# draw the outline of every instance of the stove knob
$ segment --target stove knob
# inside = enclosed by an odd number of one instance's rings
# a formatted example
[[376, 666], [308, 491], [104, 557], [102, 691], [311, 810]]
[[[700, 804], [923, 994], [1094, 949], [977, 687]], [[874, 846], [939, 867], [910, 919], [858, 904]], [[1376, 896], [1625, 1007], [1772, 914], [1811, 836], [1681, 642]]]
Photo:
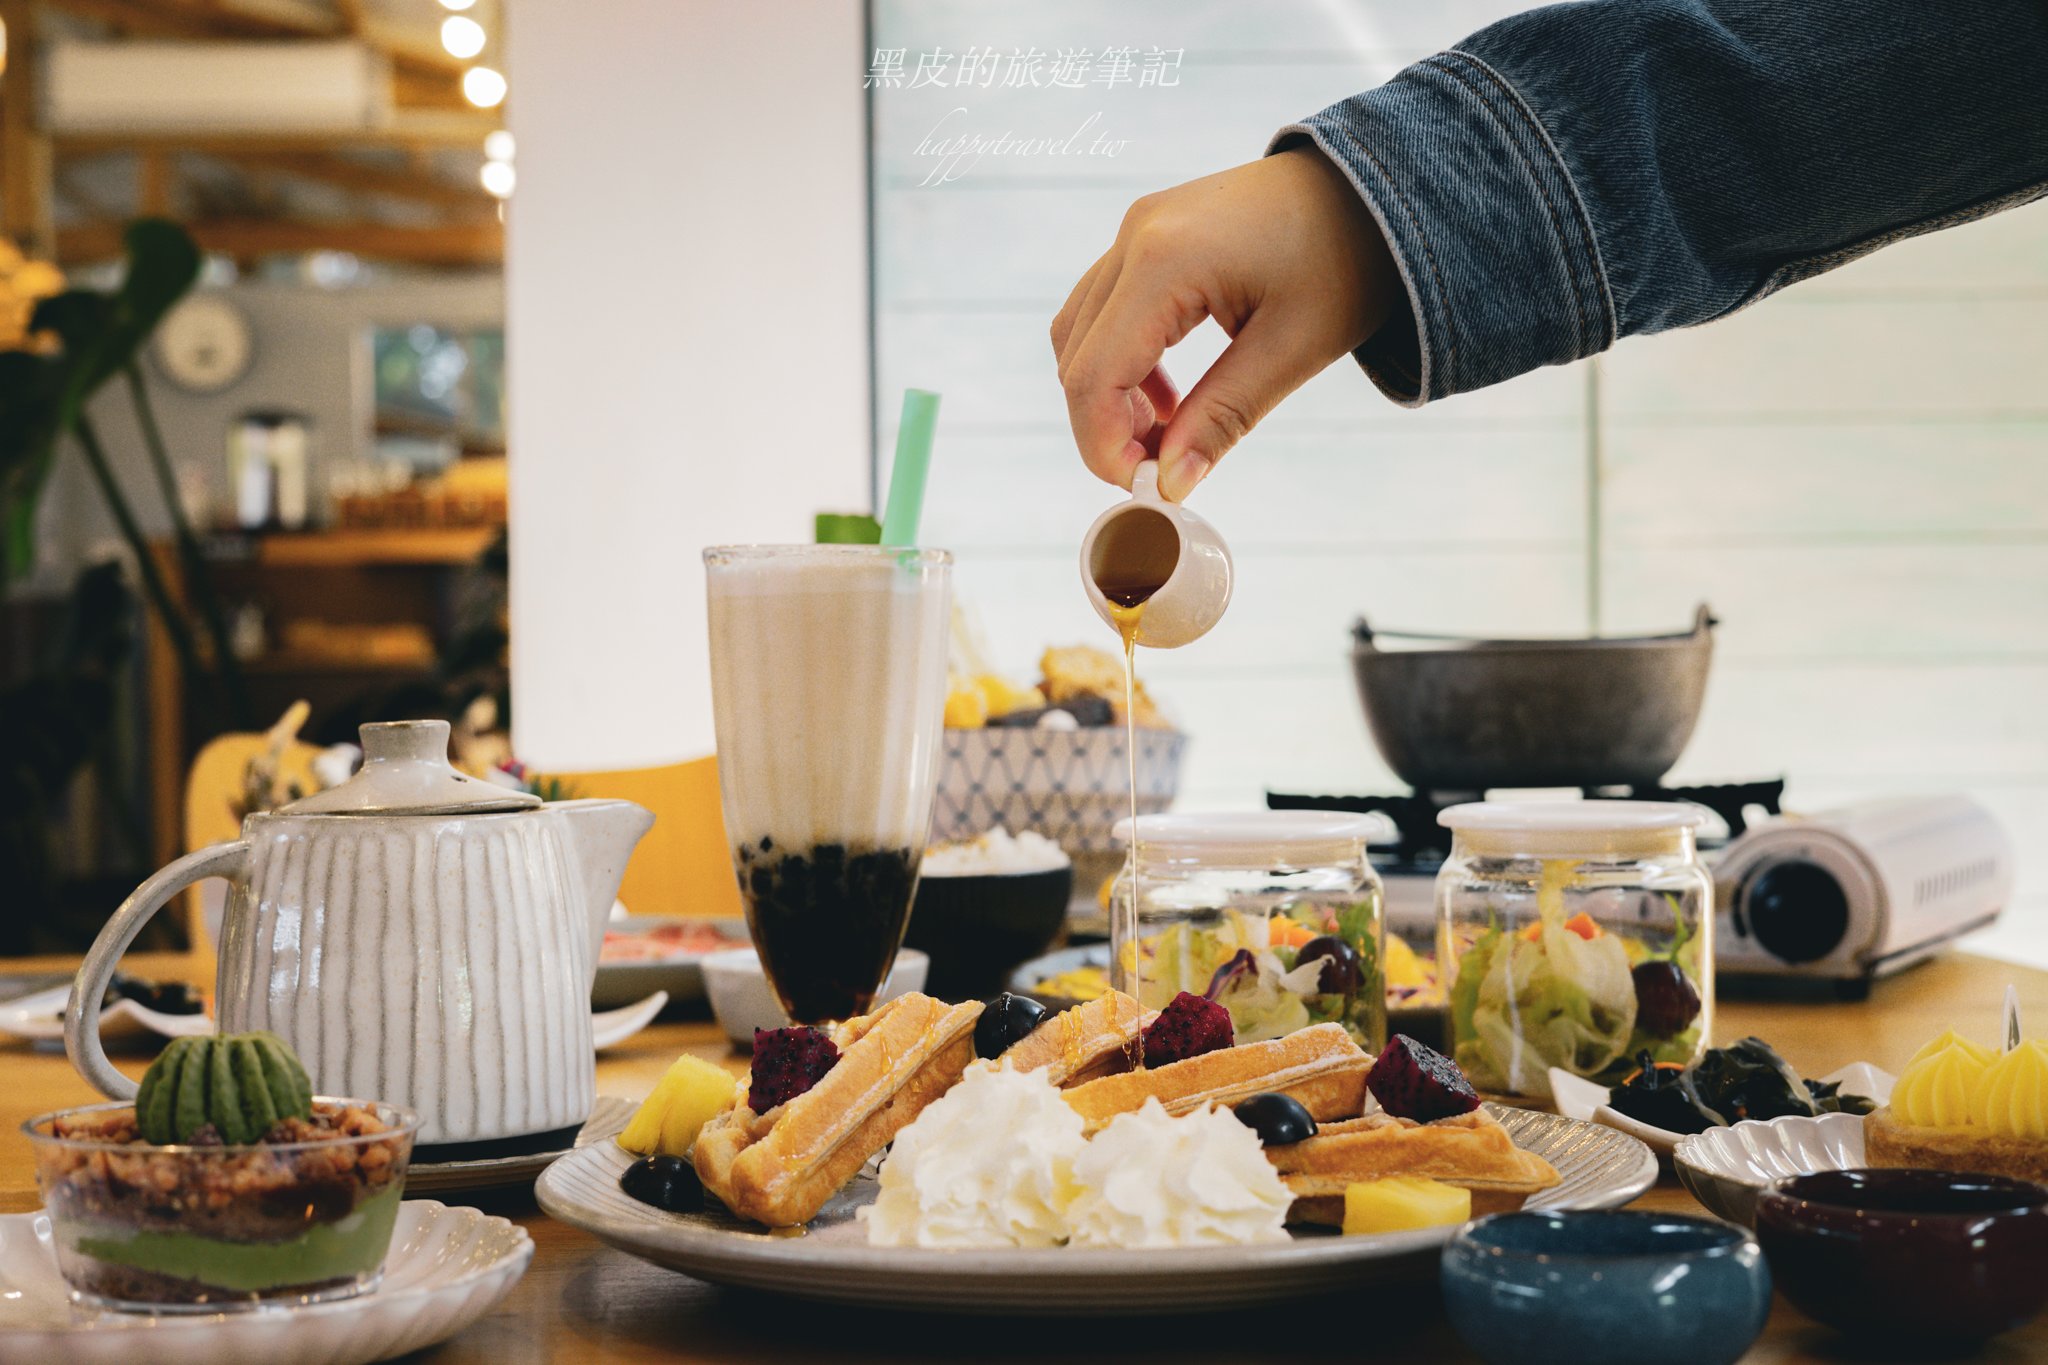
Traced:
[[1766, 866], [1746, 882], [1741, 899], [1751, 934], [1765, 950], [1788, 964], [1803, 964], [1824, 958], [1842, 942], [1850, 926], [1847, 895], [1834, 875], [1814, 862], [1791, 860]]

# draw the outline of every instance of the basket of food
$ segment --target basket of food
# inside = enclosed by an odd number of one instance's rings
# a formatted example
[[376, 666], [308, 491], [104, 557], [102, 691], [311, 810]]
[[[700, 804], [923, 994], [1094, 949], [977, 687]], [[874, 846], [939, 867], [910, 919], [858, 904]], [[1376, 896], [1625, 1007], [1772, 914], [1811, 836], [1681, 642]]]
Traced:
[[1089, 874], [1098, 864], [1112, 870], [1121, 853], [1111, 833], [1116, 821], [1131, 815], [1131, 748], [1134, 740], [1138, 812], [1146, 814], [1167, 810], [1177, 793], [1187, 736], [1172, 726], [1139, 681], [1133, 688], [1130, 713], [1136, 725], [1127, 727], [1123, 663], [1108, 651], [1085, 646], [1046, 649], [1037, 683], [1023, 687], [993, 672], [956, 672], [950, 683], [932, 839], [936, 842], [967, 841], [997, 827], [1013, 834], [1032, 831], [1055, 841], [1075, 860], [1078, 885], [1093, 891]]

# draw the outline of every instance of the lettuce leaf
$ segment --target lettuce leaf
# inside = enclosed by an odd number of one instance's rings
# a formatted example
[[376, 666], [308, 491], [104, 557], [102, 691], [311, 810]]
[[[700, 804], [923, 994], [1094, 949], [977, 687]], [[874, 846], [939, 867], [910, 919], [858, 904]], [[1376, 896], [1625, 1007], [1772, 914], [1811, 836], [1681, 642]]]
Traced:
[[1480, 1088], [1545, 1097], [1550, 1093], [1546, 1071], [1553, 1064], [1582, 1075], [1596, 1075], [1624, 1055], [1635, 1026], [1636, 1002], [1626, 946], [1611, 933], [1587, 941], [1564, 927], [1562, 897], [1538, 895], [1540, 932], [1534, 942], [1490, 928], [1461, 959], [1451, 994], [1456, 1060]]

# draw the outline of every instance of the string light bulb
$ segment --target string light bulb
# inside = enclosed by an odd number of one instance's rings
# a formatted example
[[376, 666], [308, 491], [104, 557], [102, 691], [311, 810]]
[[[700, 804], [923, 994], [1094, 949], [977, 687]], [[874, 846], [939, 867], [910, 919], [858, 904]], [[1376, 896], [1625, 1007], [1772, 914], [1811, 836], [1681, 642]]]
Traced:
[[469, 10], [475, 4], [477, 0], [440, 0], [443, 7], [448, 10], [457, 12]]
[[465, 98], [475, 107], [487, 109], [498, 107], [506, 97], [508, 87], [506, 77], [495, 69], [483, 66], [477, 66], [466, 70], [462, 78], [462, 88]]
[[507, 198], [512, 194], [516, 181], [516, 175], [513, 165], [509, 161], [488, 160], [481, 166], [479, 178], [484, 189], [493, 196], [501, 200]]
[[486, 45], [487, 36], [481, 25], [474, 19], [461, 15], [452, 15], [443, 21], [440, 32], [443, 47], [451, 55], [459, 59], [469, 59], [479, 54]]
[[505, 129], [496, 129], [489, 133], [484, 140], [484, 149], [487, 159], [495, 161], [513, 161], [516, 146], [513, 133]]

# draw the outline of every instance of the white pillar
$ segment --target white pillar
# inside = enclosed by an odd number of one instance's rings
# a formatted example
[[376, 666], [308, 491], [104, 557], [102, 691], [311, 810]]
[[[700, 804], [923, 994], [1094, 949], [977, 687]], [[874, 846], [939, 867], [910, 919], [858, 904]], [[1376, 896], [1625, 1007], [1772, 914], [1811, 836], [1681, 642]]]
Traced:
[[506, 273], [510, 471], [512, 663], [517, 751], [549, 771], [635, 768], [696, 757], [712, 750], [701, 549], [710, 543], [808, 540], [814, 511], [865, 508], [869, 502], [870, 416], [864, 18], [859, 0], [510, 0], [509, 118], [516, 140], [517, 187], [509, 207]]

